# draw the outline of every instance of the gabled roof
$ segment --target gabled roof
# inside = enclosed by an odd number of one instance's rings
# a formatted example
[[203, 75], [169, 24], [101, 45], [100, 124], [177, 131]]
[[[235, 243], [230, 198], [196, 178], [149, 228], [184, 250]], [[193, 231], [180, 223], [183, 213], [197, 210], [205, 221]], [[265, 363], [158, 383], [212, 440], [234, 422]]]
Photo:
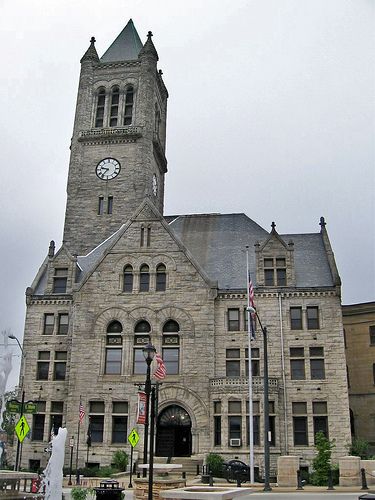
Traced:
[[137, 60], [139, 53], [143, 47], [142, 43], [134, 25], [132, 19], [130, 19], [125, 27], [100, 59], [101, 63]]

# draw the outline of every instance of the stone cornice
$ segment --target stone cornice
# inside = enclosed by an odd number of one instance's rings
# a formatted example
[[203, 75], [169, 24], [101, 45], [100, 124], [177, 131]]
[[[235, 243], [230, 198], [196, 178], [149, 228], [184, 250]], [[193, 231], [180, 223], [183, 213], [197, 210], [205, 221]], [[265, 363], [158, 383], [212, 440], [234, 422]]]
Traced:
[[131, 61], [127, 61], [109, 62], [105, 63], [101, 62], [92, 66], [96, 70], [106, 69], [105, 70], [116, 68], [131, 67], [141, 66], [141, 62], [138, 60], [135, 60]]
[[[287, 298], [300, 297], [319, 297], [336, 296], [336, 291], [331, 288], [326, 290], [321, 289], [319, 290], [297, 290], [293, 291], [291, 290], [279, 292], [277, 291], [259, 291], [255, 290], [255, 303], [258, 298], [278, 298], [280, 294], [283, 299]], [[246, 292], [227, 292], [219, 291], [218, 296], [219, 300], [234, 300], [238, 299], [243, 300], [247, 300], [247, 296]]]
[[71, 304], [73, 300], [73, 296], [69, 294], [67, 294], [62, 296], [62, 295], [58, 296], [54, 295], [47, 295], [39, 296], [33, 295], [35, 296], [30, 297], [30, 301], [29, 304], [32, 305], [52, 305], [50, 304], [59, 305], [69, 305]]
[[78, 138], [78, 142], [83, 142], [91, 144], [120, 143], [124, 143], [135, 142], [138, 138], [142, 137], [142, 127], [138, 126], [126, 126], [124, 127], [117, 127], [83, 130], [79, 132]]

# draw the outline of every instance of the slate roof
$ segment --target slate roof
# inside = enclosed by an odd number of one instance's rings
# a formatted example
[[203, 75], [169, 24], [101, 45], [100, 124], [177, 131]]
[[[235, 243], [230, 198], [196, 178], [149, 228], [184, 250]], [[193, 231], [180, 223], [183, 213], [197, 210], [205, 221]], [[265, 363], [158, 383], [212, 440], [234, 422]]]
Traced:
[[[244, 214], [200, 214], [194, 215], [171, 216], [166, 218], [175, 234], [189, 250], [206, 272], [210, 279], [218, 281], [220, 289], [246, 289], [246, 245], [249, 245], [249, 267], [254, 285], [256, 285], [255, 274], [255, 258], [254, 245], [257, 241], [262, 244], [270, 234]], [[279, 235], [287, 245], [290, 239], [294, 242], [294, 256], [297, 287], [319, 287], [334, 286], [322, 238], [320, 233], [315, 234], [293, 234]]]
[[[246, 246], [249, 246], [249, 267], [253, 282], [256, 287], [256, 268], [254, 246], [257, 241], [261, 244], [269, 238], [270, 234], [260, 226], [244, 214], [203, 214], [166, 216], [165, 219], [174, 234], [190, 252], [197, 262], [203, 269], [211, 281], [218, 281], [219, 290], [242, 290], [246, 288]], [[321, 233], [311, 234], [278, 234], [287, 244], [291, 239], [294, 243], [294, 255], [296, 286], [301, 288], [330, 287], [334, 285]], [[80, 271], [79, 281], [97, 266], [107, 249], [111, 247], [124, 226], [121, 226], [117, 231], [86, 255], [77, 257], [77, 261]], [[34, 294], [44, 294], [46, 283], [46, 271], [47, 263], [41, 275], [35, 288]]]
[[106, 63], [109, 62], [114, 62], [134, 60], [138, 60], [138, 55], [141, 50], [143, 45], [131, 18], [125, 27], [100, 59], [100, 62]]

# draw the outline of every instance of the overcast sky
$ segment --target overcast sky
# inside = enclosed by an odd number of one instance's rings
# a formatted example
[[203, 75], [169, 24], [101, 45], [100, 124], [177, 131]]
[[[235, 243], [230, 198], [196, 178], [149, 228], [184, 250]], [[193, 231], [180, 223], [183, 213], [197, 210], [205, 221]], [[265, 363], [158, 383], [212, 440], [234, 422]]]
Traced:
[[[375, 300], [374, 191], [375, 71], [374, 0], [105, 0], [0, 0], [0, 45], [1, 49], [0, 140], [2, 159], [0, 229], [1, 233], [0, 304], [0, 330], [8, 329], [22, 340], [25, 308], [24, 291], [31, 283], [46, 254], [51, 238], [61, 244], [65, 206], [69, 154], [81, 57], [89, 46], [90, 37], [94, 35], [100, 57], [132, 17], [142, 41], [151, 29], [165, 83], [169, 91], [167, 154], [169, 171], [166, 181], [165, 213], [243, 212], [269, 231], [273, 219], [280, 233], [310, 233], [319, 231], [319, 217], [324, 216], [343, 284], [343, 303], [355, 303]], [[14, 365], [10, 385], [16, 381], [18, 352], [15, 348]]]

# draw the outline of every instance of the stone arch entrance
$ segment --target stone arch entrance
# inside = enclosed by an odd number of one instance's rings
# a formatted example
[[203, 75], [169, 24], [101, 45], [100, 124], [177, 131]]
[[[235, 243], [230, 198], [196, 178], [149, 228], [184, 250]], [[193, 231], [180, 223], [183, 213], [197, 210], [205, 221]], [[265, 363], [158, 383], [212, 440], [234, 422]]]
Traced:
[[192, 425], [190, 416], [185, 409], [178, 405], [174, 404], [168, 406], [162, 410], [157, 419], [156, 440], [156, 455], [160, 456], [175, 457], [190, 456], [192, 447], [192, 436], [191, 429]]

